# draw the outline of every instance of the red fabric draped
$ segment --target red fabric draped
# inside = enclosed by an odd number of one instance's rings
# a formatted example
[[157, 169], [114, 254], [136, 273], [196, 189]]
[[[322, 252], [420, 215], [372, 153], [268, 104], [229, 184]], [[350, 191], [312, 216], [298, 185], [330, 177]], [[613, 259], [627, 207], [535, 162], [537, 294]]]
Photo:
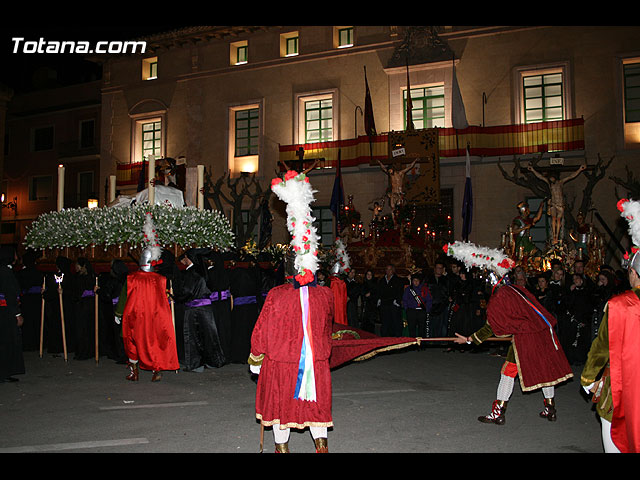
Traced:
[[[560, 344], [555, 331], [552, 327], [556, 324], [556, 318], [544, 308], [531, 293], [525, 289], [512, 285], [507, 285], [499, 288], [492, 296], [487, 307], [487, 320], [496, 336], [512, 335], [522, 390], [527, 391], [557, 384], [572, 377], [573, 373]], [[540, 311], [549, 323], [545, 322], [530, 304]]]
[[179, 370], [175, 334], [170, 307], [166, 293], [166, 278], [154, 272], [137, 271], [127, 276], [127, 299], [122, 319], [122, 331], [125, 351], [130, 359], [139, 361], [140, 368], [153, 371], [170, 370]]
[[640, 447], [640, 300], [634, 292], [628, 291], [609, 300], [608, 307], [609, 351], [610, 356], [611, 388], [613, 407], [611, 434], [612, 440], [622, 453], [640, 453]]
[[257, 358], [263, 356], [256, 394], [256, 416], [264, 426], [278, 424], [292, 428], [303, 428], [307, 426], [332, 426], [331, 403], [332, 396], [331, 379], [328, 360], [331, 352], [331, 319], [333, 315], [333, 295], [328, 287], [308, 287], [310, 332], [313, 351], [313, 364], [317, 397], [317, 401], [298, 400], [294, 398], [303, 338], [302, 313], [299, 291], [290, 284], [285, 284], [274, 288], [269, 291], [253, 331], [251, 341], [251, 356]]
[[366, 358], [386, 350], [403, 348], [418, 343], [416, 338], [410, 337], [380, 337], [365, 331], [351, 327], [345, 327], [345, 325], [333, 323], [333, 333], [343, 332], [340, 336], [332, 339], [332, 345], [330, 361], [330, 368], [335, 368], [343, 364], [360, 357]]
[[347, 312], [347, 296], [346, 283], [338, 277], [332, 276], [330, 278], [330, 287], [333, 292], [335, 305], [334, 322], [345, 325], [348, 325]]

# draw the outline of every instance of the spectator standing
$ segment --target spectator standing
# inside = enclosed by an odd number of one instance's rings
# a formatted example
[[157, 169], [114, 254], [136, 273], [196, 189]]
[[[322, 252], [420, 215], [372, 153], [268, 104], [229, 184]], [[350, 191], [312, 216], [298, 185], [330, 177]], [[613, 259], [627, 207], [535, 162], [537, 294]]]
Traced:
[[381, 335], [386, 336], [397, 337], [402, 336], [403, 325], [402, 320], [402, 312], [401, 305], [404, 288], [404, 282], [395, 274], [395, 268], [392, 264], [388, 264], [385, 269], [385, 275], [380, 279], [378, 283], [381, 326]]
[[362, 285], [361, 295], [362, 303], [362, 312], [361, 325], [362, 329], [371, 333], [375, 333], [375, 327], [378, 322], [378, 310], [377, 306], [378, 296], [377, 281], [372, 270], [367, 270]]
[[410, 285], [404, 289], [402, 303], [405, 310], [408, 327], [409, 337], [428, 337], [428, 333], [426, 330], [426, 317], [431, 308], [431, 296], [427, 286], [418, 275], [412, 275]]
[[448, 279], [445, 273], [445, 264], [441, 261], [436, 261], [434, 265], [433, 272], [428, 278], [426, 282], [432, 297], [432, 306], [431, 311], [428, 316], [429, 329], [432, 337], [443, 337], [447, 335], [447, 322], [449, 307], [449, 300], [450, 296]]

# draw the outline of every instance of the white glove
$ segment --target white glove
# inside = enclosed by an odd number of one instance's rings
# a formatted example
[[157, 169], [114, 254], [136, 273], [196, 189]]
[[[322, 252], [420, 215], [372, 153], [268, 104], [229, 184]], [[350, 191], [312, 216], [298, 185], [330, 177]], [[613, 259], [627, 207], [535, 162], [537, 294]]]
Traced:
[[393, 303], [394, 306], [399, 307], [400, 307], [400, 306], [396, 300], [394, 300]]
[[119, 325], [121, 324], [121, 317], [115, 316], [115, 323]]
[[250, 369], [251, 373], [258, 375], [260, 374], [261, 366], [259, 365], [250, 365]]

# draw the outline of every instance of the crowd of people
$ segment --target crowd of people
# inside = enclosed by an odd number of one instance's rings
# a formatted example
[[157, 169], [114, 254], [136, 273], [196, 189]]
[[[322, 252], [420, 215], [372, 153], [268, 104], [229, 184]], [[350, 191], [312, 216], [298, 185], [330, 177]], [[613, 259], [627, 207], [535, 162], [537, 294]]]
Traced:
[[[345, 279], [347, 287], [349, 325], [383, 336], [399, 336], [452, 338], [457, 333], [467, 336], [481, 328], [486, 323], [486, 307], [492, 293], [491, 285], [478, 269], [469, 269], [460, 261], [448, 257], [436, 261], [429, 271], [404, 277], [397, 274], [393, 265], [388, 265], [383, 275], [377, 278], [371, 269], [360, 275], [352, 270]], [[551, 269], [534, 275], [527, 274], [523, 268], [518, 266], [509, 275], [511, 283], [524, 287], [532, 293], [545, 308], [558, 319], [558, 335], [570, 363], [574, 365], [583, 364], [592, 341], [596, 338], [606, 302], [613, 296], [630, 288], [625, 274], [603, 264], [595, 276], [585, 274], [585, 259], [579, 259], [566, 269], [559, 260], [551, 260]], [[448, 351], [466, 351], [459, 347], [449, 347]]]
[[[124, 345], [121, 318], [125, 303], [118, 300], [126, 294], [127, 277], [138, 269], [137, 265], [118, 259], [111, 260], [109, 271], [96, 272], [91, 261], [83, 256], [73, 260], [62, 256], [56, 257], [54, 265], [37, 265], [38, 253], [28, 251], [20, 257], [16, 256], [4, 261], [9, 268], [6, 277], [15, 282], [17, 295], [15, 307], [20, 314], [20, 322], [11, 341], [15, 351], [40, 351], [46, 354], [81, 361], [93, 359], [96, 355], [126, 365], [129, 361]], [[165, 278], [167, 298], [170, 302], [175, 333], [177, 354], [182, 371], [201, 372], [206, 368], [219, 368], [230, 363], [246, 364], [249, 354], [251, 334], [268, 289], [277, 284], [275, 269], [264, 270], [255, 262], [240, 262], [238, 256], [206, 250], [192, 249], [177, 258], [168, 250], [163, 250], [161, 259], [155, 263], [153, 270]], [[23, 366], [0, 372], [7, 381], [16, 381], [15, 375], [25, 373]]]
[[[218, 368], [228, 363], [246, 364], [249, 353], [251, 334], [267, 292], [285, 281], [282, 269], [276, 265], [251, 259], [242, 263], [236, 255], [193, 249], [177, 258], [167, 249], [154, 269], [166, 278], [167, 288], [172, 302], [178, 358], [185, 371], [201, 372], [206, 368]], [[95, 325], [98, 325], [98, 354], [120, 363], [127, 363], [120, 325], [115, 322], [117, 304], [131, 267], [119, 259], [112, 259], [109, 272], [96, 273], [90, 261], [82, 257], [73, 261], [60, 255], [55, 262], [55, 271], [46, 272], [36, 265], [37, 254], [28, 251], [17, 260], [13, 273], [19, 286], [22, 321], [19, 338], [22, 351], [43, 350], [52, 355], [70, 355], [75, 360], [87, 360], [95, 357]], [[317, 276], [319, 285], [330, 286], [331, 282], [343, 282], [346, 287], [346, 321], [348, 325], [382, 336], [435, 338], [452, 338], [456, 333], [467, 336], [481, 328], [486, 321], [486, 307], [491, 294], [491, 286], [477, 269], [468, 270], [458, 259], [440, 258], [428, 272], [400, 276], [393, 265], [387, 265], [382, 276], [376, 277], [372, 269], [359, 273], [354, 268], [340, 277], [319, 269]], [[591, 344], [596, 337], [606, 302], [614, 295], [629, 288], [625, 276], [604, 264], [594, 278], [584, 273], [585, 260], [577, 260], [568, 272], [559, 261], [552, 262], [550, 270], [532, 277], [518, 266], [509, 274], [511, 283], [527, 288], [557, 320], [558, 337], [571, 364], [583, 364]], [[466, 347], [452, 345], [447, 350], [467, 351]], [[40, 333], [41, 307], [44, 306], [44, 325]]]

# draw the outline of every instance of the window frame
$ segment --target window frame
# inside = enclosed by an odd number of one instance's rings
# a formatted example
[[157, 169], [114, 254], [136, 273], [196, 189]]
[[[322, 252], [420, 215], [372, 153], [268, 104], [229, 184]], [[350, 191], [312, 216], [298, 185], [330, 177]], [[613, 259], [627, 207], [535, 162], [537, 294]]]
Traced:
[[326, 100], [330, 99], [332, 104], [332, 116], [331, 121], [332, 139], [321, 141], [334, 141], [339, 140], [339, 97], [337, 88], [319, 91], [300, 93], [295, 95], [294, 106], [294, 117], [296, 120], [294, 127], [294, 143], [298, 144], [313, 143], [317, 143], [316, 141], [310, 142], [305, 141], [307, 137], [306, 133], [307, 129], [306, 118], [306, 103], [318, 100]]
[[[54, 150], [55, 146], [55, 142], [56, 132], [55, 125], [51, 124], [52, 125], [43, 125], [31, 128], [30, 137], [30, 151], [35, 153], [40, 152], [46, 152]], [[44, 148], [36, 148], [36, 131], [51, 129], [51, 145]]]
[[[422, 103], [422, 107], [417, 110], [422, 110], [423, 114], [421, 120], [422, 126], [416, 125], [416, 118], [412, 115], [415, 129], [445, 127], [447, 118], [446, 113], [447, 108], [446, 101], [446, 90], [444, 84], [434, 84], [432, 85], [423, 85], [411, 87], [411, 92], [422, 90], [424, 94], [429, 89], [442, 89], [442, 94], [432, 95], [424, 95], [420, 97], [414, 97], [413, 93], [411, 96], [413, 106], [412, 113], [416, 110], [415, 104], [418, 100]], [[406, 131], [407, 109], [407, 88], [402, 88], [403, 110], [403, 122], [404, 128]], [[426, 103], [431, 99], [437, 99], [442, 98], [442, 106], [430, 107]], [[426, 114], [435, 108], [442, 109], [442, 115], [433, 117]], [[441, 120], [441, 124], [435, 125], [433, 120]]]
[[524, 77], [557, 73], [562, 74], [562, 119], [569, 119], [574, 118], [572, 97], [571, 92], [572, 79], [568, 61], [549, 64], [517, 67], [513, 71], [513, 79], [512, 90], [514, 99], [513, 110], [513, 123], [525, 125], [525, 99], [523, 85]]

